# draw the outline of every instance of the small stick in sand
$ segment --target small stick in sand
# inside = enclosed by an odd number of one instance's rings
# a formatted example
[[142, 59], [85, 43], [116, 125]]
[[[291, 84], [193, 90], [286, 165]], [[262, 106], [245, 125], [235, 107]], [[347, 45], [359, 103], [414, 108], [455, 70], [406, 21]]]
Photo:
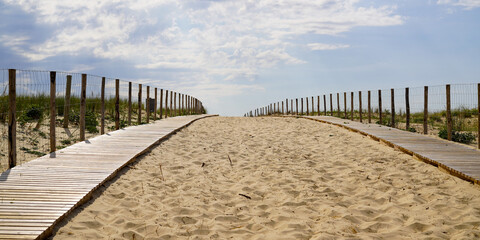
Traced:
[[231, 159], [229, 155], [226, 156], [228, 157], [231, 167], [233, 167], [233, 164]]
[[163, 174], [162, 168], [160, 163], [159, 165], [160, 169], [162, 178], [162, 181], [165, 181]]
[[247, 195], [243, 194], [240, 193], [239, 195], [244, 197], [248, 199], [251, 199], [251, 197]]

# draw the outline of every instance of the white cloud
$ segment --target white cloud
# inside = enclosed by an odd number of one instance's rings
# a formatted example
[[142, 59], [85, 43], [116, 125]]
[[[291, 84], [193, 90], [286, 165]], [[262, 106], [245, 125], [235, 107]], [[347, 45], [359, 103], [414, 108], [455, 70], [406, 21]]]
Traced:
[[315, 51], [318, 50], [333, 50], [340, 49], [349, 48], [350, 46], [346, 44], [331, 44], [315, 43], [311, 43], [307, 45], [310, 49]]
[[[56, 28], [51, 38], [33, 45], [26, 45], [24, 40], [17, 43], [10, 41], [2, 43], [15, 46], [14, 50], [32, 61], [39, 61], [52, 56], [61, 55], [78, 55], [85, 54], [107, 59], [122, 59], [132, 62], [136, 68], [152, 71], [158, 69], [171, 69], [181, 74], [178, 81], [188, 81], [188, 79], [204, 79], [190, 85], [190, 89], [197, 87], [204, 93], [218, 94], [225, 93], [235, 94], [240, 91], [261, 89], [254, 84], [244, 85], [237, 83], [245, 80], [254, 81], [260, 70], [285, 65], [301, 64], [306, 62], [289, 52], [289, 48], [297, 46], [295, 42], [298, 37], [304, 35], [338, 35], [359, 26], [389, 26], [403, 24], [403, 17], [394, 14], [395, 6], [365, 7], [357, 6], [360, 0], [318, 0], [314, 1], [294, 0], [279, 1], [275, 0], [198, 1], [150, 0], [113, 0], [109, 1], [61, 0], [40, 1], [36, 0], [2, 0], [8, 4], [19, 6], [26, 12], [34, 16], [38, 24], [44, 24]], [[321, 50], [345, 48], [349, 45], [330, 45], [318, 43], [308, 44], [311, 50]], [[205, 84], [207, 80], [211, 90], [200, 88], [200, 82]], [[26, 35], [23, 39], [35, 37]]]
[[438, 0], [437, 3], [438, 4], [443, 4], [457, 6], [462, 7], [468, 10], [470, 10], [474, 8], [480, 7], [480, 0]]

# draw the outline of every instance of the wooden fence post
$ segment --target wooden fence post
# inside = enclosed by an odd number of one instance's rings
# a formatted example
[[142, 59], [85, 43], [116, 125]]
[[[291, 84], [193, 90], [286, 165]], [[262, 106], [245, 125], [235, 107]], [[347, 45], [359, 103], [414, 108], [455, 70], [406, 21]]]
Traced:
[[168, 114], [168, 92], [170, 91], [166, 90], [165, 91], [165, 119], [167, 118]]
[[363, 92], [359, 91], [359, 119], [361, 123], [363, 119], [362, 118], [362, 110], [363, 112], [362, 105], [362, 93]]
[[101, 90], [101, 118], [100, 129], [101, 127], [100, 133], [103, 135], [105, 132], [105, 82], [106, 78], [104, 77], [102, 77]]
[[371, 106], [371, 92], [369, 89], [368, 94], [368, 123], [371, 123], [371, 109], [372, 111]]
[[285, 102], [286, 108], [286, 114], [288, 115], [289, 114], [288, 103], [288, 99], [287, 97]]
[[146, 89], [147, 93], [146, 94], [146, 123], [149, 123], [150, 117], [150, 86], [147, 86]]
[[137, 124], [140, 125], [142, 124], [141, 117], [142, 119], [142, 84], [139, 84], [138, 99], [138, 115]]
[[79, 126], [80, 124], [80, 141], [85, 141], [85, 125], [86, 105], [86, 92], [87, 78], [87, 74], [82, 74], [81, 93], [80, 113], [80, 117], [79, 122], [80, 120]]
[[428, 86], [425, 86], [424, 89], [424, 117], [423, 122], [424, 134], [428, 134]]
[[177, 102], [177, 92], [174, 92], [174, 116], [177, 116], [178, 115]]
[[381, 126], [383, 124], [382, 113], [382, 92], [379, 88], [378, 93], [379, 109], [378, 107], [379, 115], [379, 120]]
[[66, 78], [66, 87], [65, 96], [64, 111], [63, 128], [68, 128], [69, 124], [70, 103], [71, 89], [72, 75], [67, 75]]
[[157, 103], [158, 99], [157, 96], [158, 98], [157, 93], [157, 88], [154, 88], [154, 102], [155, 100], [154, 105], [154, 121], [158, 120], [157, 119]]
[[333, 116], [333, 104], [332, 95], [330, 92], [330, 115]]
[[311, 100], [312, 111], [311, 112], [313, 117], [315, 111], [314, 104], [314, 98], [312, 95]]
[[50, 152], [55, 152], [56, 150], [56, 123], [55, 125], [56, 117], [56, 72], [51, 70], [50, 75]]
[[306, 113], [308, 117], [310, 112], [309, 109], [308, 97], [305, 98], [306, 102]]
[[344, 92], [344, 119], [348, 119], [347, 110], [347, 92]]
[[410, 111], [409, 94], [409, 88], [407, 88], [409, 87], [405, 88], [405, 93], [406, 109], [406, 130], [408, 131], [410, 128]]
[[300, 98], [301, 102], [301, 115], [304, 115], [304, 105], [303, 98], [304, 97]]
[[9, 101], [8, 124], [8, 169], [15, 167], [17, 158], [16, 149], [16, 69], [9, 69]]
[[351, 121], [355, 120], [354, 119], [354, 92], [351, 92]]
[[159, 119], [162, 119], [163, 117], [163, 89], [160, 89], [160, 95], [159, 110]]
[[296, 98], [296, 115], [298, 115], [298, 98]]
[[447, 138], [450, 142], [452, 139], [452, 122], [451, 107], [450, 88], [450, 84], [447, 84], [446, 87], [446, 108], [447, 128]]
[[478, 83], [477, 88], [477, 98], [478, 102], [477, 109], [478, 107], [477, 118], [477, 123], [478, 121], [477, 130], [477, 140], [479, 150], [480, 148], [480, 83]]
[[173, 115], [173, 110], [174, 112], [173, 105], [173, 93], [174, 92], [170, 91], [170, 107], [169, 116], [172, 117]]
[[320, 116], [320, 97], [321, 96], [317, 95], [317, 116]]
[[118, 130], [120, 129], [120, 105], [119, 107], [120, 103], [120, 81], [121, 80], [117, 79], [115, 81], [115, 129]]
[[285, 113], [284, 110], [285, 108], [284, 107], [284, 103], [282, 100], [282, 115], [286, 114]]
[[326, 96], [324, 93], [323, 97], [324, 103], [324, 116], [327, 116], [327, 111], [326, 100]]
[[391, 92], [391, 127], [394, 128], [395, 126], [395, 107], [394, 94], [394, 90], [392, 87]]
[[339, 117], [340, 119], [341, 115], [340, 102], [339, 97], [340, 99], [339, 95], [340, 96], [338, 92], [337, 95], [337, 117]]
[[129, 126], [133, 124], [131, 122], [132, 118], [132, 82], [129, 82], [128, 93], [128, 124]]

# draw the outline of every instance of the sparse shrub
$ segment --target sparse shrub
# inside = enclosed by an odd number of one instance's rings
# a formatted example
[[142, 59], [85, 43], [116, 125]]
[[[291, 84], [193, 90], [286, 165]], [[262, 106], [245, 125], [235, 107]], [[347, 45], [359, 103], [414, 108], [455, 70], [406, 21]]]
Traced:
[[[475, 139], [475, 137], [472, 133], [468, 132], [458, 132], [454, 130], [452, 130], [452, 141], [461, 143], [468, 144], [472, 143]], [[444, 128], [440, 130], [438, 135], [439, 137], [444, 139], [448, 139], [448, 132], [446, 128]]]
[[413, 127], [409, 127], [407, 130], [407, 131], [415, 133], [416, 132], [417, 132], [415, 128]]

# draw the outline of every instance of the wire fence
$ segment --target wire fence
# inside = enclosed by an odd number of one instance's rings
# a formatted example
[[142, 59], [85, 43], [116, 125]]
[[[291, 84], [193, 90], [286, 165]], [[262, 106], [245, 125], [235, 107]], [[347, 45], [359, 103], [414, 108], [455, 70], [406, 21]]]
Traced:
[[[112, 131], [129, 126], [141, 124], [168, 117], [205, 113], [202, 103], [197, 99], [188, 95], [176, 93], [177, 101], [171, 106], [167, 105], [166, 89], [157, 88], [111, 78], [77, 73], [26, 70], [0, 69], [0, 130], [1, 134], [0, 143], [0, 167], [2, 171], [17, 165], [69, 146], [75, 143]], [[189, 101], [186, 108], [185, 99]]]
[[[283, 99], [278, 105], [284, 104], [285, 108], [273, 108], [269, 105], [250, 111], [243, 116], [248, 117], [285, 114], [292, 115], [325, 115], [369, 123], [375, 123], [422, 134], [426, 134], [474, 146], [480, 147], [480, 84], [461, 84], [429, 86], [422, 87], [389, 89], [335, 93], [330, 93], [305, 98]], [[310, 105], [308, 113], [302, 105], [308, 99]]]

